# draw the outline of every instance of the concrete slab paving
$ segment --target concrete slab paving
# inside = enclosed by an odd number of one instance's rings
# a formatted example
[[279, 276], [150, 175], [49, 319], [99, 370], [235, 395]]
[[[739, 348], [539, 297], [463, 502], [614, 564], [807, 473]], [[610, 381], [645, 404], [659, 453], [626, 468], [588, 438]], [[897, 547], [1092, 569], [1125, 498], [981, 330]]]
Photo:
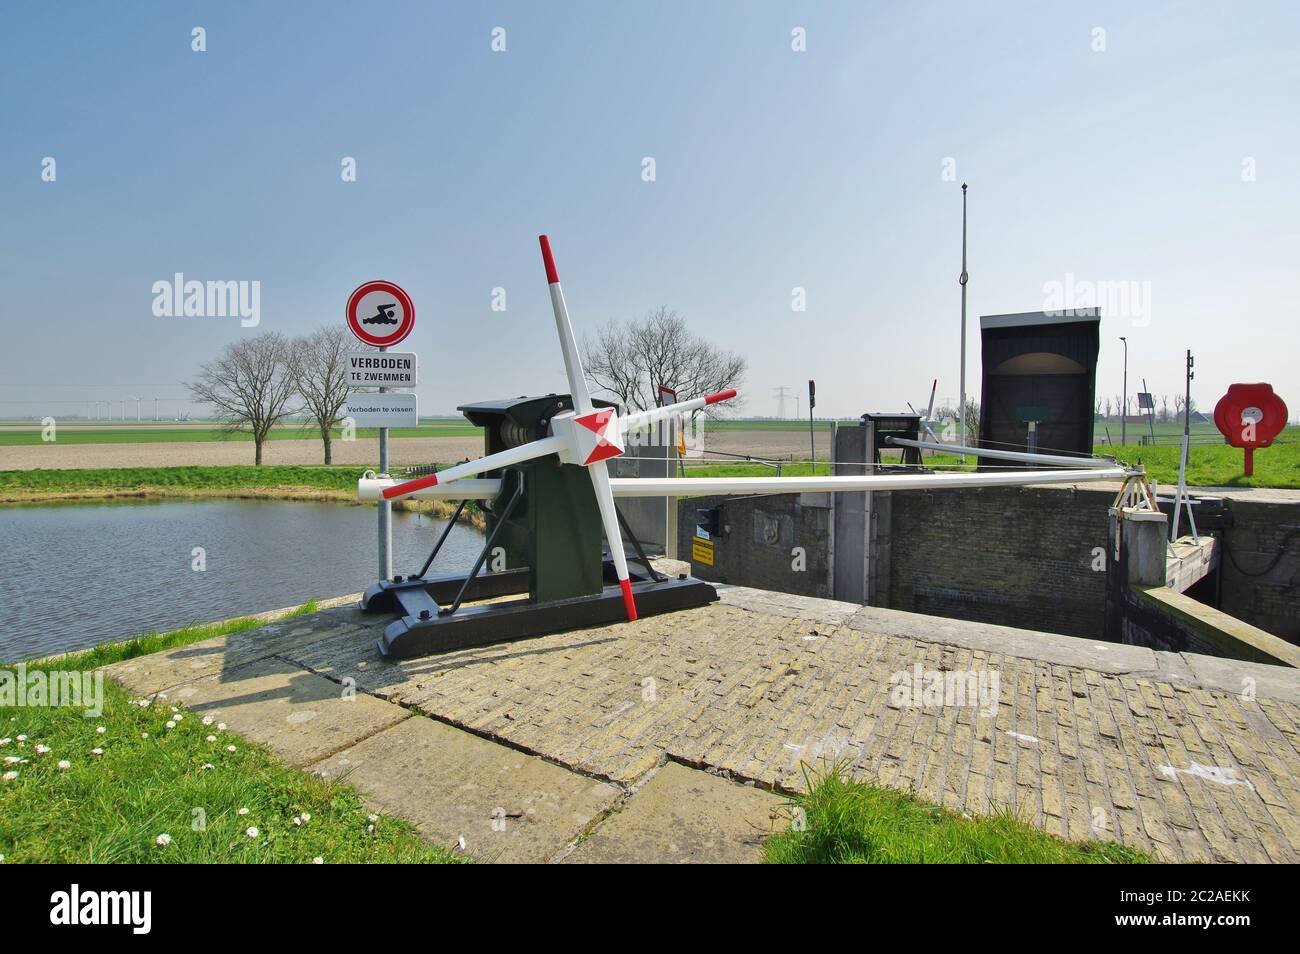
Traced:
[[312, 772], [354, 784], [378, 810], [412, 821], [429, 840], [450, 847], [463, 837], [466, 852], [476, 860], [515, 863], [546, 862], [586, 831], [601, 814], [615, 805], [623, 794], [616, 786], [584, 777], [548, 762], [424, 717], [416, 716], [368, 738], [315, 766]]
[[[787, 792], [804, 786], [805, 767], [838, 761], [864, 782], [912, 790], [927, 801], [980, 815], [1002, 807], [1062, 838], [1115, 838], [1167, 860], [1239, 861], [1300, 859], [1300, 831], [1293, 822], [1300, 799], [1300, 709], [1280, 697], [1300, 682], [1294, 669], [1257, 682], [1258, 698], [1204, 688], [1182, 667], [1176, 675], [1151, 650], [889, 611], [887, 618], [859, 608], [840, 625], [841, 604], [819, 607], [808, 598], [783, 609], [779, 595], [767, 593], [752, 609], [725, 603], [644, 620], [394, 663], [379, 659], [368, 634], [338, 636], [287, 651], [285, 656], [333, 678], [355, 678], [359, 689], [382, 693], [449, 723], [631, 788], [666, 758]], [[964, 675], [989, 689], [989, 696], [936, 704], [895, 699], [900, 677], [910, 689], [920, 674]], [[1233, 771], [1253, 785], [1219, 786], [1187, 772], [1194, 764]]]
[[630, 797], [621, 810], [609, 815], [563, 860], [567, 863], [603, 864], [754, 863], [762, 861], [762, 839], [789, 826], [781, 811], [786, 799], [772, 793], [675, 763], [668, 763]]
[[409, 711], [358, 692], [349, 694], [338, 684], [285, 661], [273, 658], [257, 661], [222, 674], [187, 683], [168, 692], [168, 698], [201, 715], [211, 715], [242, 736], [269, 749], [287, 763], [299, 767], [308, 766], [412, 716]]
[[[168, 682], [174, 699], [243, 713], [228, 723], [299, 766], [336, 755], [420, 709], [449, 730], [468, 729], [479, 743], [541, 755], [550, 768], [595, 776], [634, 792], [665, 759], [788, 792], [803, 787], [806, 767], [836, 761], [862, 781], [915, 791], [924, 800], [977, 815], [1004, 808], [1054, 834], [1069, 838], [1114, 838], [1169, 861], [1297, 861], [1300, 851], [1300, 673], [993, 626], [765, 593], [728, 587], [720, 604], [641, 620], [397, 662], [380, 659], [374, 641], [388, 620], [347, 610], [289, 621], [293, 626], [192, 656], [176, 651], [109, 671], [141, 692]], [[477, 818], [483, 791], [471, 792], [445, 829], [429, 814], [427, 830], [457, 837]], [[954, 676], [959, 698], [929, 700], [920, 682]], [[426, 756], [398, 770], [410, 774], [436, 767], [435, 745]], [[375, 757], [368, 770], [378, 779], [392, 759]], [[340, 684], [357, 687], [357, 701], [341, 702]], [[482, 777], [488, 771], [472, 761], [459, 774]], [[277, 657], [232, 665], [279, 646]]]

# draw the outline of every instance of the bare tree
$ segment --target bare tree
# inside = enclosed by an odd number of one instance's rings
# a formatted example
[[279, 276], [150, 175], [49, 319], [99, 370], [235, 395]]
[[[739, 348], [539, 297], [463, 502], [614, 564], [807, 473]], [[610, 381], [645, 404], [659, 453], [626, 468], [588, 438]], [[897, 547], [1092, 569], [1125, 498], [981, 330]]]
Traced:
[[263, 445], [273, 426], [295, 412], [290, 403], [296, 391], [289, 367], [289, 344], [283, 336], [273, 332], [229, 343], [218, 358], [201, 366], [197, 379], [188, 386], [194, 401], [213, 406], [217, 418], [230, 430], [251, 430], [255, 446], [255, 464], [262, 465]]
[[[590, 383], [619, 403], [628, 411], [643, 410], [656, 406], [660, 386], [671, 388], [684, 400], [737, 387], [743, 382], [747, 364], [744, 357], [720, 348], [691, 332], [684, 317], [665, 306], [660, 306], [639, 319], [626, 322], [610, 322], [583, 343], [583, 363]], [[722, 404], [710, 406], [707, 413], [736, 409], [738, 402], [733, 400], [728, 407]]]
[[340, 326], [325, 326], [294, 341], [290, 361], [290, 371], [297, 394], [302, 398], [304, 410], [317, 429], [323, 442], [324, 464], [332, 464], [332, 430], [341, 420], [341, 413], [349, 393], [346, 353], [353, 348], [354, 340], [347, 330]]
[[972, 399], [967, 399], [964, 410], [963, 421], [968, 438], [966, 447], [978, 443], [978, 439], [980, 424], [980, 405]]

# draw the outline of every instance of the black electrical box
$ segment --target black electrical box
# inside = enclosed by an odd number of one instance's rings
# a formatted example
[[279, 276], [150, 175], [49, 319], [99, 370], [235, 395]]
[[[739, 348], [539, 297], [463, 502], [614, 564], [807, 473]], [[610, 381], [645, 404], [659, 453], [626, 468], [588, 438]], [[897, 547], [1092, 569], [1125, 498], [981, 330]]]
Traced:
[[711, 507], [697, 509], [697, 527], [707, 532], [710, 538], [720, 537], [723, 531], [722, 510], [722, 505], [716, 505]]

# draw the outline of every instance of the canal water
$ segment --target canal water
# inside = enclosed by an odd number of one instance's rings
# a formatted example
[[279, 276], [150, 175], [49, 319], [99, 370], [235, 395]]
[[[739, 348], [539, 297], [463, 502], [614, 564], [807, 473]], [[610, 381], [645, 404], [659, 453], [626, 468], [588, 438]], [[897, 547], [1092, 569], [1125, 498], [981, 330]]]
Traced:
[[[362, 590], [377, 578], [376, 509], [331, 503], [220, 500], [212, 501], [123, 502], [0, 507], [0, 661], [10, 662], [29, 657], [85, 648], [104, 641], [273, 609]], [[394, 573], [417, 572], [446, 523], [423, 513], [393, 512]], [[473, 527], [457, 525], [440, 553], [433, 572], [467, 571], [482, 546], [483, 535]]]

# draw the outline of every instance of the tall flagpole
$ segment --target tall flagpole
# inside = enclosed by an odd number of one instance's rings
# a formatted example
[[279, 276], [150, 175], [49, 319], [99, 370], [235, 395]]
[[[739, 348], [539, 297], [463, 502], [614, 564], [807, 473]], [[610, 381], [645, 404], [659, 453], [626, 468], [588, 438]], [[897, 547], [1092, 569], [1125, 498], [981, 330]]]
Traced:
[[[958, 416], [960, 437], [959, 446], [968, 447], [966, 428], [966, 311], [967, 299], [966, 288], [969, 278], [967, 270], [967, 225], [966, 204], [967, 184], [963, 182], [962, 189], [963, 209], [962, 232], [962, 268], [959, 280], [961, 287], [960, 375], [960, 390]], [[964, 464], [964, 455], [960, 458]]]

